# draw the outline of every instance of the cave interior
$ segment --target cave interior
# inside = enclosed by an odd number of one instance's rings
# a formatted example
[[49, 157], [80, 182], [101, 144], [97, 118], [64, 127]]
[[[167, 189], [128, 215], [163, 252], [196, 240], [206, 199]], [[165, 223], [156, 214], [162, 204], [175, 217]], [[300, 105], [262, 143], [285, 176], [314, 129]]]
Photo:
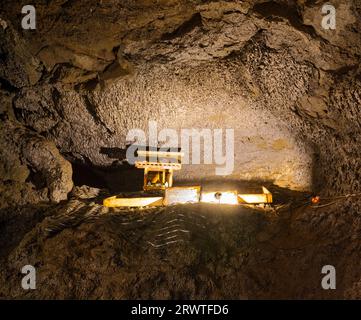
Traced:
[[[332, 0], [338, 22], [335, 29], [323, 28], [322, 0], [213, 0], [148, 0], [104, 1], [82, 0], [32, 1], [36, 12], [36, 29], [24, 29], [22, 25], [24, 1], [2, 0], [0, 7], [0, 297], [12, 298], [57, 299], [361, 299], [361, 160], [361, 3], [357, 0]], [[215, 174], [222, 164], [213, 161], [184, 164], [181, 170], [174, 172], [174, 185], [198, 184], [205, 188], [227, 188], [247, 192], [265, 186], [273, 193], [274, 210], [202, 204], [186, 204], [157, 208], [106, 208], [101, 201], [109, 195], [141, 192], [144, 173], [127, 162], [128, 133], [135, 128], [148, 135], [155, 130], [158, 136], [170, 129], [180, 138], [183, 130], [208, 130], [213, 136], [222, 129], [224, 149], [226, 129], [233, 131], [233, 167], [224, 175]], [[19, 284], [19, 269], [28, 264], [37, 267], [37, 290], [24, 291]], [[327, 264], [337, 269], [337, 290], [322, 290], [321, 270]], [[204, 140], [202, 158], [216, 145]], [[316, 207], [311, 200], [316, 194], [322, 201]], [[172, 235], [163, 235], [165, 226]]]

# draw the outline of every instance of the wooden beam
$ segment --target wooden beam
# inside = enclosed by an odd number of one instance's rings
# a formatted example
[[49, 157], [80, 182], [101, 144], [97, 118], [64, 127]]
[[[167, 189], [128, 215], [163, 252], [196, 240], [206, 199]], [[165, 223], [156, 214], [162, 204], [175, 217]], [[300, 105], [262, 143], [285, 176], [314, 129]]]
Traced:
[[136, 207], [155, 206], [162, 206], [163, 204], [163, 197], [148, 197], [126, 198], [118, 198], [115, 196], [111, 197], [110, 197], [103, 200], [103, 205], [107, 207]]
[[152, 170], [168, 169], [179, 170], [181, 169], [181, 164], [179, 163], [162, 163], [156, 162], [140, 161], [136, 161], [135, 163], [135, 167], [143, 169], [148, 168]]

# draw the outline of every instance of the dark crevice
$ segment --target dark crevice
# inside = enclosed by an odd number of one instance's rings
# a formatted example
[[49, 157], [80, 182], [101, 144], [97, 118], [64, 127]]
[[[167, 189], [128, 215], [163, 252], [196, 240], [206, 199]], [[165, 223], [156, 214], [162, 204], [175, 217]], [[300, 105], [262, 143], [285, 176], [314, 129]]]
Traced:
[[0, 77], [0, 88], [5, 90], [11, 93], [13, 93], [19, 91], [19, 89], [12, 85], [9, 81], [5, 79]]
[[119, 57], [121, 52], [121, 45], [116, 45], [118, 46], [113, 47], [112, 51], [114, 55], [115, 58]]
[[201, 13], [196, 13], [188, 20], [182, 24], [176, 29], [173, 31], [169, 33], [164, 34], [161, 39], [162, 40], [170, 40], [181, 37], [190, 32], [197, 27], [202, 27], [202, 18], [200, 14]]
[[55, 65], [51, 72], [49, 73], [44, 74], [43, 80], [47, 80], [51, 84], [55, 84], [62, 81], [63, 80], [62, 78], [67, 71], [73, 71], [78, 72], [80, 78], [78, 78], [73, 82], [76, 83], [82, 83], [82, 81], [81, 77], [84, 76], [88, 76], [93, 74], [93, 72], [87, 71], [83, 69], [76, 67], [73, 65], [69, 63], [60, 63]]
[[73, 175], [72, 177], [74, 185], [77, 186], [87, 185], [88, 186], [102, 189], [107, 187], [107, 185], [100, 172], [94, 168], [90, 165], [84, 163], [78, 162], [72, 162]]
[[320, 1], [318, 0], [306, 0], [305, 5], [307, 7], [313, 7], [317, 5]]
[[35, 186], [36, 190], [40, 190], [46, 187], [47, 186], [46, 181], [43, 174], [39, 171], [34, 171], [29, 165], [28, 168], [30, 172], [30, 173], [26, 180], [26, 182], [30, 182]]
[[96, 109], [96, 106], [92, 103], [87, 95], [83, 95], [83, 99], [87, 110], [89, 113], [93, 118], [95, 122], [96, 123], [102, 126], [106, 129], [108, 133], [112, 134], [113, 133], [106, 125], [99, 116]]
[[96, 89], [100, 83], [98, 77], [91, 79], [82, 83], [77, 84], [74, 86], [74, 90], [79, 93], [83, 92], [81, 91], [90, 92]]
[[61, 8], [65, 9], [69, 9], [70, 8], [74, 5], [75, 1], [73, 0], [68, 0], [64, 2], [61, 6]]
[[351, 65], [349, 66], [344, 66], [339, 68], [335, 70], [328, 71], [337, 77], [341, 77], [350, 73], [357, 71], [359, 67], [359, 65]]
[[75, 186], [79, 186], [86, 185], [92, 187], [109, 190], [111, 192], [132, 192], [141, 190], [143, 183], [143, 170], [140, 170], [131, 165], [126, 161], [124, 161], [125, 157], [126, 149], [123, 149], [115, 147], [103, 147], [98, 151], [113, 161], [110, 165], [96, 165], [86, 156], [81, 154], [63, 153], [61, 154], [72, 164], [73, 174], [73, 182]]
[[86, 185], [92, 187], [109, 190], [111, 192], [132, 192], [141, 190], [143, 182], [143, 171], [127, 164], [122, 163], [118, 161], [114, 161], [112, 165], [108, 166], [97, 166], [90, 163], [88, 161], [84, 162], [78, 160], [72, 162], [73, 176], [73, 181], [75, 186], [79, 186]]
[[58, 81], [59, 81], [61, 74], [62, 69], [60, 64], [57, 64], [53, 69], [50, 76], [49, 83], [53, 84], [57, 82]]
[[291, 6], [286, 4], [274, 2], [275, 1], [266, 2], [257, 4], [253, 7], [253, 12], [260, 15], [268, 20], [275, 20], [275, 18], [282, 18], [287, 19], [292, 26], [296, 29], [300, 31], [308, 34], [314, 38], [319, 38], [325, 41], [325, 39], [319, 37], [315, 30], [312, 26], [304, 25], [302, 21], [302, 17], [299, 12], [296, 6]]
[[121, 66], [119, 62], [116, 59], [113, 63], [109, 64], [99, 76], [102, 81], [106, 80], [115, 79], [126, 75], [130, 73], [129, 72]]
[[61, 96], [61, 95], [57, 88], [54, 87], [52, 91], [52, 97], [54, 104], [55, 109], [60, 117], [64, 119], [65, 116], [62, 108], [60, 104], [59, 103]]

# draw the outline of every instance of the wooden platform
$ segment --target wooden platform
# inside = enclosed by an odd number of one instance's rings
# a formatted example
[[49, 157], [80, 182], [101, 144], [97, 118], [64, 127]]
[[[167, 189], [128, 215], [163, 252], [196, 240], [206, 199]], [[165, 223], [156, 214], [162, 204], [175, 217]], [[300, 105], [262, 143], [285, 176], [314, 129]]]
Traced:
[[180, 187], [166, 188], [164, 197], [160, 196], [154, 197], [155, 196], [133, 197], [121, 197], [113, 196], [103, 200], [103, 205], [107, 207], [141, 207], [164, 206], [176, 204], [193, 203], [197, 203], [201, 202], [205, 203], [224, 204], [238, 205], [241, 204], [269, 204], [273, 202], [272, 195], [265, 187], [262, 187], [263, 193], [255, 194], [238, 194], [237, 190], [223, 191], [201, 191], [201, 186], [187, 186], [185, 187]]
[[123, 198], [118, 198], [117, 196], [113, 196], [103, 200], [103, 205], [107, 207], [135, 207], [156, 206], [162, 206], [163, 204], [163, 197], [145, 197]]

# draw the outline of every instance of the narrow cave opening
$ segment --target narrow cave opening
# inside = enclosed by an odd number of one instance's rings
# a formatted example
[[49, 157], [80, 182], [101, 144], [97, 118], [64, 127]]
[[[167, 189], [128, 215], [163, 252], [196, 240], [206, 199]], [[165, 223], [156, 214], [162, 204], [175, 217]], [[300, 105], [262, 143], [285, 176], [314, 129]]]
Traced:
[[104, 189], [111, 193], [140, 191], [143, 183], [143, 172], [130, 165], [116, 162], [108, 166], [96, 166], [89, 163], [72, 162], [73, 176], [72, 178], [75, 186], [81, 187], [83, 185], [95, 188]]

